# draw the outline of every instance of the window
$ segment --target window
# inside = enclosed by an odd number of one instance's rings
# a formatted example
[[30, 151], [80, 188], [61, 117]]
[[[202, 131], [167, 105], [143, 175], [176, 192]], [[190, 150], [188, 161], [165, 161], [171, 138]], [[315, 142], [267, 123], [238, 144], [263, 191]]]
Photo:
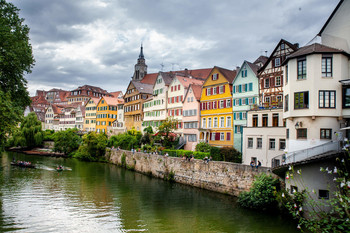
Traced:
[[212, 118], [208, 118], [208, 128], [211, 128], [212, 126]]
[[332, 55], [323, 55], [322, 58], [322, 77], [332, 77]]
[[219, 88], [219, 92], [220, 94], [224, 93], [224, 86], [220, 86]]
[[281, 86], [281, 78], [282, 77], [279, 76], [275, 77], [275, 86]]
[[238, 125], [235, 125], [235, 133], [239, 134], [242, 133], [242, 126]]
[[224, 100], [220, 100], [220, 104], [219, 108], [224, 108]]
[[253, 115], [252, 119], [253, 117], [253, 122], [252, 120], [253, 124], [253, 127], [258, 127], [258, 115]]
[[213, 127], [216, 128], [218, 127], [218, 119], [216, 116], [214, 119], [214, 123]]
[[271, 150], [275, 150], [275, 139], [269, 139], [269, 149]]
[[248, 148], [253, 148], [253, 138], [248, 138]]
[[343, 101], [342, 100], [343, 104], [343, 108], [350, 108], [350, 87], [344, 87], [343, 85], [342, 95]]
[[335, 98], [336, 92], [334, 91], [319, 91], [319, 108], [335, 108]]
[[224, 117], [220, 117], [220, 126], [221, 128], [225, 127], [225, 121]]
[[229, 115], [227, 118], [227, 127], [231, 127], [231, 118]]
[[223, 141], [224, 141], [224, 133], [222, 131], [220, 134], [220, 140]]
[[278, 124], [279, 118], [279, 114], [278, 113], [274, 113], [273, 116], [273, 120], [272, 118], [273, 122], [272, 121], [273, 125], [272, 126], [274, 127], [278, 127], [280, 125]]
[[262, 138], [257, 138], [257, 149], [261, 149], [262, 147]]
[[210, 96], [211, 94], [211, 88], [207, 88], [207, 95]]
[[298, 93], [294, 93], [294, 109], [302, 109], [309, 108], [309, 93], [307, 92], [296, 92]]
[[332, 139], [332, 129], [320, 129], [320, 139]]
[[270, 79], [268, 78], [267, 77], [264, 81], [264, 86], [265, 88], [269, 88], [270, 84]]
[[263, 114], [262, 119], [263, 123], [262, 121], [262, 126], [265, 127], [269, 126], [268, 125], [268, 114]]
[[284, 150], [286, 147], [286, 140], [284, 139], [279, 139], [279, 150]]
[[187, 135], [187, 140], [190, 142], [196, 142], [197, 140], [197, 135], [193, 134], [189, 134], [191, 135]]
[[289, 109], [289, 97], [288, 93], [285, 97], [284, 111], [287, 112]]
[[211, 133], [211, 141], [214, 141], [216, 137], [216, 133]]
[[305, 128], [300, 128], [302, 129], [297, 129], [297, 139], [307, 139], [307, 129]]
[[213, 89], [213, 95], [216, 95], [217, 93], [217, 88], [215, 86]]
[[298, 192], [298, 187], [296, 186], [291, 185], [290, 188], [290, 189], [291, 194], [295, 194], [293, 193]]
[[304, 56], [303, 58], [299, 58], [297, 62], [297, 79], [300, 80], [306, 79], [306, 59]]
[[226, 107], [229, 107], [227, 108], [231, 107], [231, 99], [227, 99], [226, 102]]
[[212, 75], [212, 80], [217, 80], [218, 78], [218, 73], [216, 73]]
[[270, 103], [270, 97], [268, 96], [266, 97], [265, 98], [265, 103]]
[[206, 118], [203, 118], [202, 121], [202, 128], [206, 128]]
[[285, 49], [285, 44], [283, 43], [282, 42], [280, 46], [281, 50]]
[[329, 199], [329, 191], [327, 190], [319, 190], [319, 193], [318, 198], [321, 199]]
[[286, 129], [286, 138], [289, 139], [289, 129]]
[[277, 95], [276, 98], [278, 103], [282, 102], [282, 95]]
[[281, 65], [281, 61], [280, 58], [275, 58], [275, 67], [279, 67]]

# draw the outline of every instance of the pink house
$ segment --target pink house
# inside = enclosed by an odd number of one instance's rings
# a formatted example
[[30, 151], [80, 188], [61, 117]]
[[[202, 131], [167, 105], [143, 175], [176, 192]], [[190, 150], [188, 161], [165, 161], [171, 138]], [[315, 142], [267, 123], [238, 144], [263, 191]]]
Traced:
[[202, 85], [191, 84], [188, 89], [184, 97], [183, 104], [183, 118], [182, 116], [183, 132], [184, 138], [186, 141], [184, 148], [186, 150], [192, 150], [194, 151], [197, 144], [199, 140], [199, 132], [198, 128], [200, 127], [200, 100], [202, 88]]

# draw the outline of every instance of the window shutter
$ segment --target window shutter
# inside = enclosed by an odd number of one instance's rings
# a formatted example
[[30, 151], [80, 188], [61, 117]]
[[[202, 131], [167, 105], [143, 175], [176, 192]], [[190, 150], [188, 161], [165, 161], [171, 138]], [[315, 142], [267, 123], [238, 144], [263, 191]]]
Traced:
[[173, 92], [173, 85], [171, 88], [171, 92]]
[[241, 107], [242, 103], [242, 99], [239, 99], [239, 104]]
[[180, 90], [180, 83], [178, 86], [178, 90]]
[[242, 120], [242, 112], [240, 112], [239, 115], [239, 119]]
[[242, 86], [241, 85], [237, 86], [239, 87], [239, 93], [243, 92], [242, 91]]
[[226, 136], [228, 142], [229, 141], [231, 140], [231, 133], [229, 132], [227, 132], [227, 138]]
[[223, 93], [225, 93], [225, 85], [223, 85]]
[[233, 106], [235, 106], [236, 102], [234, 98], [233, 102]]
[[213, 75], [212, 73], [211, 78], [213, 81]]
[[253, 83], [249, 83], [249, 91], [252, 91], [253, 89]]
[[255, 97], [252, 98], [253, 104], [255, 104]]
[[219, 94], [219, 86], [213, 88], [216, 88], [216, 93]]
[[237, 86], [234, 86], [233, 89], [233, 93], [236, 93], [236, 88], [235, 87]]
[[235, 126], [234, 132], [237, 133], [237, 126]]
[[224, 100], [223, 103], [223, 108], [226, 108], [226, 100]]
[[247, 70], [245, 70], [245, 77], [247, 77]]
[[206, 90], [206, 96], [208, 96], [208, 87]]
[[233, 113], [234, 119], [235, 121], [236, 119], [236, 113]]
[[220, 140], [220, 134], [221, 133], [217, 132], [215, 134], [215, 140]]
[[210, 133], [209, 136], [209, 140], [213, 139], [212, 138], [212, 133]]
[[172, 103], [174, 103], [175, 97], [172, 97]]
[[247, 97], [245, 100], [245, 104], [248, 105], [249, 103], [249, 99]]

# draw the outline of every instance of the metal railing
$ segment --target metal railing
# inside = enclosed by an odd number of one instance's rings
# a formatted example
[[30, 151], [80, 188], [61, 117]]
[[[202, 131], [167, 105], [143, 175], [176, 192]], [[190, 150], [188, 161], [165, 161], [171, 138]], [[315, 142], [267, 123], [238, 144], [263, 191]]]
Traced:
[[175, 146], [175, 150], [176, 148], [177, 150], [181, 148], [186, 144], [186, 140], [182, 137], [181, 138], [180, 136], [179, 141], [176, 147]]
[[318, 155], [326, 153], [332, 151], [340, 151], [340, 142], [338, 141], [331, 141], [314, 147], [296, 151], [291, 152], [287, 153], [277, 156], [272, 159], [272, 168], [277, 167], [281, 165], [293, 163], [312, 157]]

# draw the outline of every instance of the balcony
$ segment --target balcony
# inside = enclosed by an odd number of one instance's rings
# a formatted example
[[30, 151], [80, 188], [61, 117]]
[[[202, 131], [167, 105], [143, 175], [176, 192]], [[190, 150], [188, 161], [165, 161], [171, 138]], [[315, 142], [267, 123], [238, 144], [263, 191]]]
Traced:
[[256, 104], [249, 106], [252, 108], [249, 110], [257, 110], [272, 109], [276, 109], [283, 108], [283, 103], [280, 101], [275, 101], [277, 102], [263, 103], [262, 105], [258, 105]]
[[279, 166], [293, 163], [308, 159], [314, 156], [320, 155], [329, 152], [337, 152], [341, 151], [340, 142], [338, 141], [331, 141], [324, 144], [310, 148], [306, 149], [283, 154], [275, 157], [272, 160], [272, 168], [279, 167]]

